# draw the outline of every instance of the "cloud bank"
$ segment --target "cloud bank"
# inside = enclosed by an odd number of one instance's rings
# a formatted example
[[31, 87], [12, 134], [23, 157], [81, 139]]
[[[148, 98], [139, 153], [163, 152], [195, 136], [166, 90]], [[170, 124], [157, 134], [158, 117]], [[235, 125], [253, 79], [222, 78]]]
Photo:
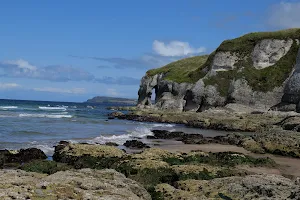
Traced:
[[17, 60], [13, 60], [0, 62], [1, 77], [2, 76], [16, 78], [26, 78], [39, 79], [53, 81], [61, 82], [70, 81], [89, 81], [94, 79], [94, 76], [88, 72], [69, 66], [58, 66], [60, 65], [55, 66], [37, 67], [31, 64], [28, 61], [21, 59]]
[[9, 89], [13, 89], [21, 87], [19, 84], [15, 83], [0, 83], [0, 89], [3, 90]]
[[[139, 80], [134, 78], [128, 77], [105, 77], [97, 78], [89, 72], [76, 68], [69, 66], [61, 66], [59, 65], [42, 67], [38, 67], [29, 63], [28, 61], [21, 59], [17, 60], [13, 60], [5, 61], [0, 62], [0, 76], [4, 77], [15, 78], [21, 78], [36, 79], [52, 81], [56, 82], [79, 81], [83, 81], [96, 82], [106, 84], [134, 85], [139, 84]], [[9, 87], [13, 87], [13, 85], [0, 85], [0, 88]], [[50, 92], [55, 90], [52, 88], [46, 88]], [[74, 93], [74, 91], [65, 91], [65, 93]], [[124, 60], [120, 60], [121, 64]]]
[[33, 88], [34, 91], [43, 92], [59, 93], [74, 94], [84, 94], [86, 93], [86, 89], [84, 88], [76, 88], [68, 89], [58, 88], [48, 87], [45, 87], [41, 88]]

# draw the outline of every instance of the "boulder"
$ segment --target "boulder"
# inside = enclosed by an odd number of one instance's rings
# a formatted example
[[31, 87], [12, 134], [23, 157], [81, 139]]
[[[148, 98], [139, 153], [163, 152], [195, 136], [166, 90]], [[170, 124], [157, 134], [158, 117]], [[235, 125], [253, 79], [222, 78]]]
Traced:
[[80, 144], [60, 144], [55, 147], [54, 155], [53, 156], [53, 160], [58, 162], [67, 163], [77, 168], [84, 168], [86, 167], [99, 169], [108, 168], [113, 164], [119, 160], [125, 155], [124, 151], [112, 146], [102, 145]]
[[124, 115], [124, 113], [120, 112], [113, 112], [108, 114], [108, 119], [112, 119], [120, 117]]
[[0, 191], [0, 199], [79, 199], [102, 199], [121, 200], [125, 199], [140, 200], [150, 200], [151, 197], [144, 188], [134, 181], [126, 178], [124, 175], [110, 169], [102, 170], [83, 169], [77, 170], [61, 171], [51, 175], [40, 174], [27, 172], [20, 170], [1, 170], [0, 173], [1, 180]]
[[145, 148], [150, 148], [149, 146], [142, 142], [137, 140], [128, 140], [123, 144], [125, 147], [132, 148], [142, 149]]
[[0, 167], [2, 167], [6, 165], [15, 164], [20, 164], [34, 160], [37, 160], [46, 159], [47, 157], [44, 152], [39, 149], [35, 148], [29, 148], [27, 149], [23, 149], [16, 151], [0, 150]]
[[118, 143], [110, 142], [106, 142], [105, 145], [110, 146], [115, 146], [115, 147], [120, 145], [116, 144]]

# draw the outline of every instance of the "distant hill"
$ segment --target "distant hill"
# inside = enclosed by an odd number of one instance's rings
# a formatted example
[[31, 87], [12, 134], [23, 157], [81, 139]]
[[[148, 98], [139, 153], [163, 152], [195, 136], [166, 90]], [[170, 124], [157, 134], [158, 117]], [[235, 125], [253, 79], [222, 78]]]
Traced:
[[91, 99], [89, 99], [85, 102], [90, 103], [113, 103], [130, 104], [136, 104], [138, 100], [125, 98], [113, 97], [97, 96], [93, 98]]

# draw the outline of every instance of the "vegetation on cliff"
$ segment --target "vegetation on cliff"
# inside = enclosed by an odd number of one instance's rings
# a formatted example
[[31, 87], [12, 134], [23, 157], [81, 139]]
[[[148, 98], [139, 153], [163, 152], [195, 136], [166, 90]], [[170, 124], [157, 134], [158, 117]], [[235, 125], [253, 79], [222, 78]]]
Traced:
[[189, 77], [190, 73], [202, 67], [201, 66], [207, 61], [208, 55], [204, 55], [202, 56], [198, 56], [186, 58], [178, 61], [173, 62], [163, 67], [154, 69], [147, 71], [147, 75], [152, 76], [163, 73], [164, 74], [166, 74], [164, 78], [166, 80], [174, 81], [179, 83], [186, 82], [193, 82], [193, 80]]
[[[299, 49], [300, 29], [289, 29], [273, 32], [258, 32], [250, 33], [235, 39], [226, 40], [212, 53], [208, 56], [199, 56], [188, 58], [171, 63], [161, 68], [153, 69], [147, 72], [148, 77], [157, 74], [164, 73], [165, 75], [164, 79], [180, 83], [185, 82], [190, 83], [194, 83], [203, 77], [205, 85], [215, 85], [222, 96], [226, 96], [228, 92], [229, 86], [232, 80], [236, 80], [240, 78], [244, 78], [254, 91], [259, 91], [264, 92], [271, 91], [276, 87], [281, 86], [283, 82], [287, 79], [295, 64], [297, 55]], [[279, 40], [293, 39], [293, 44], [289, 52], [271, 67], [267, 67], [263, 69], [257, 69], [253, 67], [253, 62], [251, 58], [251, 54], [256, 44], [265, 39], [281, 39]], [[235, 68], [233, 70], [223, 71], [217, 71], [215, 76], [204, 77], [211, 69], [215, 54], [219, 52], [229, 52], [237, 54], [240, 60], [235, 64]]]

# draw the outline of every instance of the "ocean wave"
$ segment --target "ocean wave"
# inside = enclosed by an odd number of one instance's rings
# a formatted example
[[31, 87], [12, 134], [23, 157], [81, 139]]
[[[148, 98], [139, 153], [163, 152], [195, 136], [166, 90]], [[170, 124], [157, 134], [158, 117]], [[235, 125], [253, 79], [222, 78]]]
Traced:
[[154, 124], [151, 126], [156, 127], [169, 127], [167, 128], [172, 127], [173, 127], [176, 125], [174, 124]]
[[17, 106], [0, 106], [0, 109], [3, 110], [16, 109], [19, 107]]
[[41, 150], [48, 156], [52, 156], [54, 153], [54, 149], [53, 145], [41, 144], [37, 144], [39, 145], [35, 145], [31, 146], [37, 148]]
[[39, 106], [39, 109], [44, 110], [48, 110], [52, 111], [50, 110], [56, 111], [57, 110], [62, 111], [60, 110], [65, 111], [68, 109], [65, 107], [53, 107]]
[[34, 114], [22, 113], [18, 115], [20, 116], [18, 117], [26, 117], [41, 118], [72, 118], [72, 115], [55, 114]]
[[93, 143], [97, 143], [104, 144], [107, 142], [114, 142], [120, 145], [122, 145], [128, 140], [130, 140], [136, 138], [141, 138], [145, 137], [149, 135], [153, 135], [153, 134], [150, 129], [150, 128], [144, 126], [142, 127], [138, 127], [136, 128], [132, 131], [128, 131], [128, 134], [116, 135], [106, 135], [104, 136], [102, 135], [93, 139], [90, 141], [89, 142]]

